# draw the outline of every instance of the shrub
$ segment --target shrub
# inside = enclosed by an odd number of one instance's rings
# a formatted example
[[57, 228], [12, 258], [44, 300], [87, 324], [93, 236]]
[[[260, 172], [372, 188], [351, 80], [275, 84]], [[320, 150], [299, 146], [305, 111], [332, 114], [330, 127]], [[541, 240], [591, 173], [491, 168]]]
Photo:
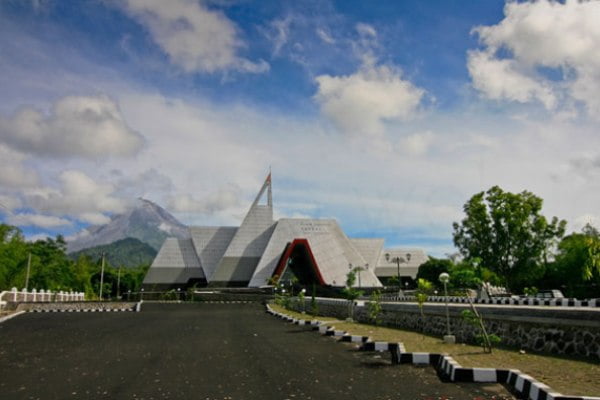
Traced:
[[381, 302], [380, 304], [381, 293], [377, 290], [371, 294], [369, 303], [368, 304], [368, 313], [370, 321], [376, 325], [378, 325], [380, 321], [379, 317], [382, 311]]

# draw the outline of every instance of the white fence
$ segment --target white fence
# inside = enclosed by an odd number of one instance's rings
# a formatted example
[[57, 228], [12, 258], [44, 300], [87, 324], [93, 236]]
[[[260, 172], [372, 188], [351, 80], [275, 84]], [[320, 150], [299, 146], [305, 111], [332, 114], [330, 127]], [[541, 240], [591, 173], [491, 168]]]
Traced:
[[63, 291], [40, 290], [32, 289], [31, 291], [27, 291], [27, 289], [23, 289], [19, 292], [17, 288], [12, 288], [12, 290], [0, 292], [0, 308], [7, 302], [62, 302], [85, 301], [85, 295], [83, 292]]

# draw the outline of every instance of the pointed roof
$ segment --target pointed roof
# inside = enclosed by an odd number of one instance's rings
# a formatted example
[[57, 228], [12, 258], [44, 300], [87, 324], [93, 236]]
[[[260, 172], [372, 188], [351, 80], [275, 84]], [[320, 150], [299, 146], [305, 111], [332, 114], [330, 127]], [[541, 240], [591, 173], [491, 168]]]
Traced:
[[288, 261], [281, 255], [287, 244], [301, 245], [305, 246], [310, 255], [311, 262], [318, 273], [319, 279], [327, 285], [338, 286], [343, 286], [349, 269], [349, 264], [366, 268], [361, 274], [362, 287], [378, 287], [382, 285], [374, 274], [374, 266], [357, 249], [352, 242], [341, 229], [336, 220], [314, 219], [283, 219], [279, 220], [253, 276], [248, 286], [255, 287], [265, 285], [267, 280], [275, 273], [281, 262]]
[[174, 284], [185, 284], [191, 279], [205, 279], [205, 275], [191, 239], [185, 239], [167, 238], [163, 244], [147, 273], [143, 281], [144, 285], [169, 283]]
[[[273, 210], [271, 188], [271, 174], [269, 173], [261, 189], [256, 197], [242, 223], [235, 233], [215, 271], [212, 276], [212, 281], [249, 281], [269, 241], [275, 225], [273, 218]], [[267, 194], [267, 204], [262, 206], [259, 202], [266, 192]]]

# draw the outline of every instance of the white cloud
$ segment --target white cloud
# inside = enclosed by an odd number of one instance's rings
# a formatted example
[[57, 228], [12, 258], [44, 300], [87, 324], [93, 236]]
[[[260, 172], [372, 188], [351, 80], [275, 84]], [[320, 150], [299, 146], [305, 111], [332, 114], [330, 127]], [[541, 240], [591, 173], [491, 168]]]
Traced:
[[21, 207], [21, 202], [19, 198], [15, 197], [16, 196], [0, 194], [0, 213], [11, 212], [17, 208]]
[[[600, 84], [600, 54], [597, 50], [600, 46], [600, 2], [568, 0], [564, 2], [543, 0], [532, 2], [507, 2], [504, 11], [505, 17], [499, 24], [488, 26], [480, 26], [474, 29], [485, 47], [485, 52], [471, 52], [469, 58], [470, 69], [476, 88], [492, 98], [504, 97], [509, 100], [526, 101], [537, 99], [542, 101], [547, 107], [552, 104], [547, 91], [561, 92], [583, 103], [592, 115], [600, 113], [600, 101], [597, 95]], [[546, 80], [542, 68], [560, 69], [562, 77], [553, 81]], [[530, 70], [528, 77], [522, 76], [507, 80], [505, 76]], [[500, 59], [499, 55], [502, 50], [508, 50], [509, 59]], [[491, 82], [499, 76], [501, 83], [495, 84]], [[514, 85], [524, 84], [526, 88], [520, 89]], [[498, 87], [504, 80], [505, 85], [504, 89]], [[479, 71], [479, 75], [474, 75], [474, 71]], [[486, 65], [489, 73], [485, 73]]]
[[357, 23], [356, 25], [356, 29], [360, 36], [365, 38], [369, 37], [371, 38], [375, 38], [377, 37], [377, 33], [373, 26], [370, 25], [365, 23]]
[[344, 132], [353, 135], [365, 134], [377, 137], [383, 133], [385, 122], [408, 120], [415, 115], [425, 92], [408, 81], [403, 79], [400, 70], [391, 66], [379, 66], [368, 64], [363, 66], [356, 73], [346, 76], [337, 76], [323, 75], [317, 76], [318, 90], [314, 98], [320, 106], [323, 113], [334, 122], [336, 126]]
[[579, 216], [574, 219], [572, 223], [569, 224], [567, 232], [569, 233], [572, 232], [581, 233], [582, 229], [584, 228], [586, 224], [589, 224], [596, 228], [600, 228], [600, 217], [597, 215], [588, 214], [584, 214]]
[[110, 174], [110, 178], [117, 182], [117, 192], [120, 197], [136, 198], [140, 197], [144, 198], [151, 197], [157, 193], [166, 194], [173, 192], [174, 186], [170, 178], [162, 172], [159, 172], [156, 168], [152, 167], [144, 170], [136, 175], [130, 170], [125, 173], [120, 170], [112, 170]]
[[110, 218], [100, 212], [85, 212], [78, 214], [77, 217], [80, 221], [94, 225], [100, 225], [108, 223], [110, 220]]
[[0, 143], [0, 185], [3, 189], [10, 188], [18, 188], [31, 187], [37, 185], [39, 180], [38, 174], [33, 170], [25, 167], [23, 163], [26, 159], [25, 155], [15, 151]]
[[253, 62], [241, 57], [236, 54], [244, 45], [243, 41], [239, 39], [236, 25], [221, 12], [209, 9], [200, 2], [192, 0], [121, 0], [120, 4], [129, 15], [137, 20], [148, 29], [152, 38], [168, 56], [173, 64], [177, 65], [187, 72], [212, 72], [228, 70], [237, 70], [242, 72], [261, 73], [269, 70], [269, 65], [263, 60]]
[[200, 200], [195, 199], [194, 197], [188, 194], [185, 194], [172, 197], [169, 201], [169, 208], [178, 213], [190, 213], [211, 214], [236, 207], [240, 206], [241, 194], [239, 188], [229, 187], [231, 188], [223, 188], [218, 191], [211, 194]]
[[126, 201], [113, 196], [115, 189], [113, 184], [99, 183], [81, 171], [73, 170], [68, 170], [61, 173], [59, 177], [61, 184], [61, 189], [47, 187], [26, 192], [27, 204], [39, 211], [61, 215], [69, 215], [86, 222], [95, 223], [108, 221], [102, 213], [116, 213], [123, 212], [126, 207]]
[[530, 77], [518, 70], [518, 64], [515, 60], [503, 59], [498, 59], [488, 52], [476, 51], [470, 51], [468, 55], [468, 69], [473, 82], [473, 86], [481, 92], [487, 97], [494, 100], [506, 100], [517, 101], [523, 103], [529, 102], [536, 99], [543, 103], [547, 109], [553, 109], [556, 103], [556, 98], [549, 84], [540, 78]]
[[290, 32], [290, 25], [292, 21], [291, 15], [281, 19], [277, 19], [273, 20], [270, 24], [270, 29], [264, 33], [271, 42], [272, 42], [273, 46], [273, 55], [278, 56], [280, 52], [283, 47], [288, 41], [289, 36]]
[[11, 118], [0, 118], [0, 140], [10, 146], [23, 152], [52, 157], [76, 156], [94, 158], [99, 158], [111, 155], [123, 156], [135, 154], [142, 146], [144, 142], [142, 136], [128, 127], [116, 103], [104, 96], [95, 97], [87, 96], [68, 96], [61, 99], [54, 104], [50, 113], [46, 115], [41, 112], [30, 107], [23, 107]]
[[8, 218], [8, 223], [17, 226], [36, 226], [44, 228], [54, 228], [58, 227], [71, 226], [72, 222], [66, 219], [54, 216], [50, 216], [38, 214], [26, 213], [19, 213], [21, 214], [11, 215]]
[[399, 150], [407, 154], [414, 155], [418, 156], [426, 154], [430, 147], [434, 143], [435, 136], [430, 130], [425, 132], [412, 134], [401, 139], [399, 145]]
[[35, 242], [39, 240], [44, 241], [49, 238], [51, 238], [54, 236], [53, 235], [45, 233], [37, 233], [39, 234], [28, 235], [25, 237], [26, 241], [31, 242]]
[[326, 29], [322, 28], [317, 28], [315, 32], [316, 32], [317, 36], [325, 43], [330, 44], [334, 44], [337, 42], [336, 41], [332, 36]]

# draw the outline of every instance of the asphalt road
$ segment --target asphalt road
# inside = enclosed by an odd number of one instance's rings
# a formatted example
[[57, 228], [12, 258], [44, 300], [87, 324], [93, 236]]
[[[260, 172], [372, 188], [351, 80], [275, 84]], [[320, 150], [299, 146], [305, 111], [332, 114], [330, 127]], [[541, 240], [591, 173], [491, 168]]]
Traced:
[[354, 344], [338, 343], [306, 328], [286, 323], [265, 313], [263, 307], [257, 304], [145, 304], [140, 313], [28, 313], [0, 324], [0, 399], [221, 399], [291, 399], [503, 399], [508, 394], [502, 386], [495, 385], [441, 383], [431, 367], [391, 366], [388, 353], [359, 352]]

